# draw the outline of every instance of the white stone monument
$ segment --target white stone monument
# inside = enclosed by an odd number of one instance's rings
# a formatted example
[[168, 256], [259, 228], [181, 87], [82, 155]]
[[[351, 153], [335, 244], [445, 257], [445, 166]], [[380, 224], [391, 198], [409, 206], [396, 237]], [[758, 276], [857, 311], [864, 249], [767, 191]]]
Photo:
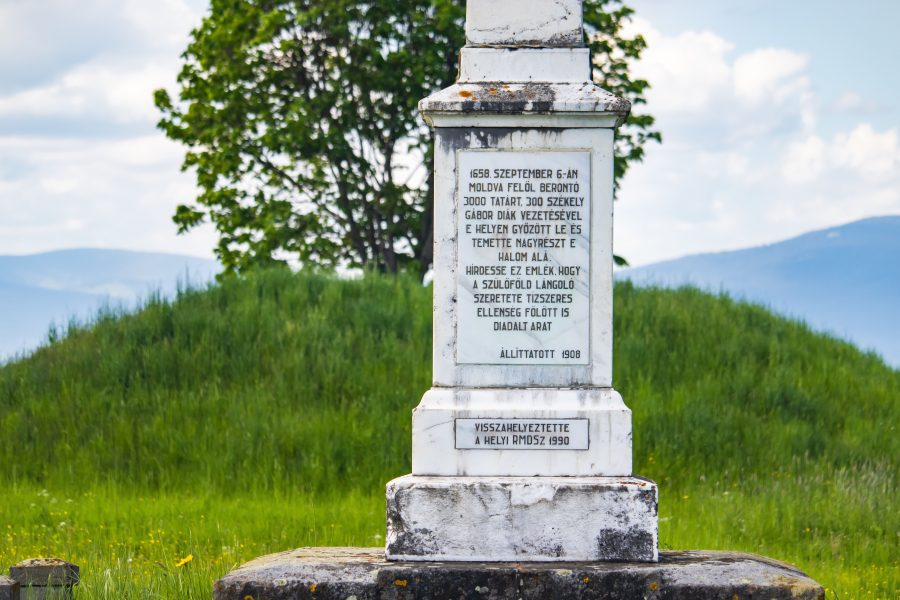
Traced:
[[434, 380], [413, 415], [413, 473], [387, 483], [387, 550], [364, 548], [306, 548], [260, 557], [215, 582], [214, 600], [308, 598], [331, 600], [390, 598], [428, 599], [486, 597], [500, 599], [543, 598], [609, 600], [657, 597], [685, 600], [740, 597], [824, 600], [824, 589], [795, 568], [761, 557], [723, 552], [665, 552], [657, 564], [657, 485], [631, 474], [631, 413], [612, 386], [612, 241], [613, 133], [629, 111], [629, 104], [592, 85], [589, 53], [583, 46], [581, 0], [468, 0], [467, 46], [462, 49], [458, 83], [421, 101], [420, 110], [436, 132], [435, 181]]
[[433, 385], [414, 411], [412, 473], [387, 484], [387, 559], [392, 560], [525, 561], [657, 561], [657, 488], [653, 482], [632, 475], [631, 412], [612, 386], [612, 243], [614, 130], [627, 115], [631, 105], [592, 84], [589, 50], [584, 47], [581, 0], [467, 0], [466, 45], [461, 51], [458, 83], [419, 102], [420, 112], [436, 132]]

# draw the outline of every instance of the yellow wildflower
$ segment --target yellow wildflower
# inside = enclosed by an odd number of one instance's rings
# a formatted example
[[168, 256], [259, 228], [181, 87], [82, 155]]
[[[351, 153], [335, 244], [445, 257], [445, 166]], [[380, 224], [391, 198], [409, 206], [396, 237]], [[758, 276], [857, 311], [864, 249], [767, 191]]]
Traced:
[[191, 562], [192, 562], [193, 558], [193, 554], [188, 554], [188, 555], [178, 561], [175, 566], [178, 567], [182, 567], [186, 565]]

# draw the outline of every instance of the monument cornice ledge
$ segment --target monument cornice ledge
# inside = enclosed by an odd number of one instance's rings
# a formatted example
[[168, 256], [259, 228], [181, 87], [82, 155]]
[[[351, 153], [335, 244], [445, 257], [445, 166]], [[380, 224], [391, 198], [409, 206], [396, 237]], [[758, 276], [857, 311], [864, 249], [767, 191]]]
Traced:
[[[479, 116], [488, 117], [492, 115], [534, 115], [567, 116], [566, 121], [572, 121], [572, 116], [583, 121], [586, 117], [595, 123], [591, 124], [586, 123], [579, 126], [611, 127], [620, 125], [630, 112], [631, 103], [587, 81], [578, 83], [538, 82], [484, 82], [458, 83], [431, 95], [420, 101], [418, 107], [426, 121], [432, 125], [451, 126], [450, 122], [460, 120], [452, 117], [465, 115], [465, 121], [472, 125], [486, 125], [476, 122]], [[457, 126], [466, 126], [463, 122]]]

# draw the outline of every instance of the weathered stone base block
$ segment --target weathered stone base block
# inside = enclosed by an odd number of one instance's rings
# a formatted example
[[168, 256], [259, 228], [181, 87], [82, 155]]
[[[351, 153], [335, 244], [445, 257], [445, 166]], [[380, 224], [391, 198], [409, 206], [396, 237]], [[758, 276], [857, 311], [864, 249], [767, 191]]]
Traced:
[[408, 475], [387, 483], [387, 522], [386, 553], [388, 560], [432, 561], [657, 561], [657, 486], [651, 481], [636, 477], [491, 477], [423, 477]]
[[20, 600], [70, 600], [73, 596], [73, 587], [79, 583], [80, 571], [78, 566], [58, 558], [30, 558], [22, 561], [10, 567], [10, 576], [20, 584]]
[[631, 600], [635, 599], [700, 600], [764, 599], [769, 600], [820, 600], [824, 598], [824, 588], [792, 566], [754, 555], [724, 552], [661, 552], [659, 563], [491, 563], [387, 562], [381, 548], [305, 548], [254, 559], [215, 583], [213, 600], [282, 600], [293, 599], [348, 600], [428, 599], [433, 600]]
[[19, 583], [11, 578], [1, 575], [0, 576], [0, 600], [20, 600], [20, 587]]

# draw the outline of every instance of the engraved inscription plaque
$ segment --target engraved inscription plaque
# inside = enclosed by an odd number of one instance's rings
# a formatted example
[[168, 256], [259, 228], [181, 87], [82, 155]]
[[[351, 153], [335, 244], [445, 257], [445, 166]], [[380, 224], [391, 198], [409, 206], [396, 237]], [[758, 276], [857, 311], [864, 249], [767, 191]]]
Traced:
[[589, 363], [590, 277], [590, 178], [591, 156], [590, 151], [490, 151], [466, 150], [457, 154], [458, 177], [457, 362], [463, 364], [585, 365]]
[[517, 418], [510, 419], [492, 418], [456, 418], [455, 423], [456, 449], [517, 450], [585, 450], [589, 448], [589, 419], [574, 418], [564, 419], [539, 419]]

